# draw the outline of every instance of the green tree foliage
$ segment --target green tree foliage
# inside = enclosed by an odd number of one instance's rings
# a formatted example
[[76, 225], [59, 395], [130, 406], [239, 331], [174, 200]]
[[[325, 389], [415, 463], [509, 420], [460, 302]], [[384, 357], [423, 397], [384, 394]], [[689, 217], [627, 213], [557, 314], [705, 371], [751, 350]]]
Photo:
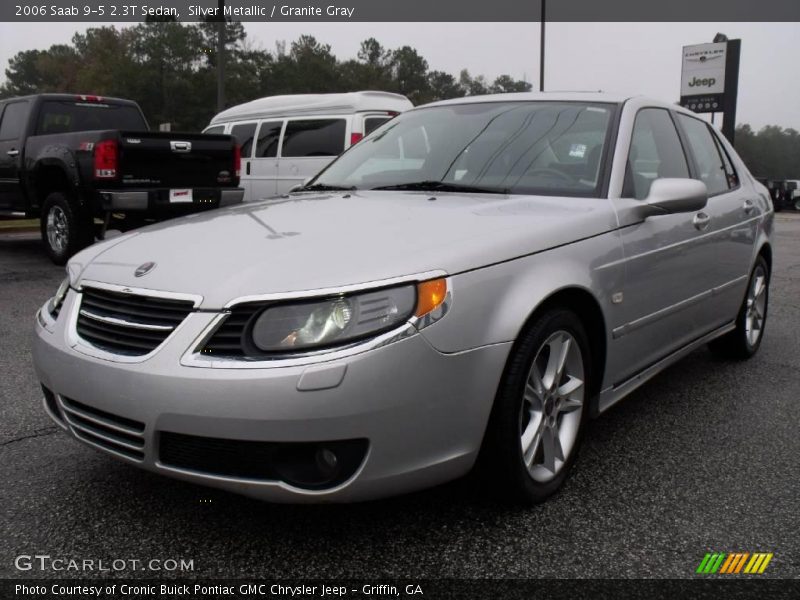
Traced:
[[797, 130], [790, 128], [784, 129], [775, 125], [766, 126], [755, 133], [749, 124], [742, 124], [736, 127], [735, 138], [735, 147], [749, 169], [755, 176], [779, 180], [800, 178], [800, 134]]
[[[182, 24], [170, 19], [153, 19], [132, 27], [120, 29], [110, 26], [89, 29], [74, 36], [70, 45], [54, 45], [47, 49], [20, 52], [10, 60], [5, 72], [6, 80], [0, 88], [0, 98], [43, 92], [70, 92], [129, 98], [139, 103], [152, 125], [170, 121], [174, 129], [197, 130], [205, 126], [216, 111], [217, 22]], [[327, 45], [310, 36], [302, 36], [288, 46], [280, 41], [273, 52], [254, 47], [249, 41], [242, 23], [228, 21], [225, 26], [226, 69], [226, 99], [229, 106], [265, 96], [283, 94], [341, 92], [360, 90], [380, 90], [405, 94], [416, 104], [476, 94], [530, 91], [530, 84], [502, 75], [489, 85], [483, 76], [472, 77], [465, 69], [457, 78], [447, 73], [429, 70], [428, 61], [413, 48], [406, 46], [393, 50], [385, 48], [373, 37], [363, 41], [355, 59], [339, 60]]]

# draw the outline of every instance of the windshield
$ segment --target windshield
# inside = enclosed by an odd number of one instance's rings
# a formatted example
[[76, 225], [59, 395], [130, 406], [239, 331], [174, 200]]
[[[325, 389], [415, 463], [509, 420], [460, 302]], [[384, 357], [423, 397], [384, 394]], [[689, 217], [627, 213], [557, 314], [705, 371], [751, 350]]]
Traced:
[[601, 167], [608, 142], [613, 105], [572, 102], [530, 102], [490, 102], [448, 105], [415, 110], [400, 115], [351, 148], [305, 187], [312, 189], [391, 189], [589, 196], [599, 195], [602, 175]]
[[110, 129], [140, 131], [147, 131], [147, 126], [139, 109], [130, 105], [107, 104], [96, 102], [45, 101], [42, 105], [39, 115], [36, 131], [38, 135], [45, 135], [84, 131]]

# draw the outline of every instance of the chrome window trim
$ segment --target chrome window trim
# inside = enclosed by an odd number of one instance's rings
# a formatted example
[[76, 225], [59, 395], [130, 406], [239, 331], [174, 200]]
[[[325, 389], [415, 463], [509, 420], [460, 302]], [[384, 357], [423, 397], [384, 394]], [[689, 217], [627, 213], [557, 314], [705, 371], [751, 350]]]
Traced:
[[[412, 336], [444, 317], [452, 303], [452, 279], [445, 271], [437, 270], [382, 280], [333, 288], [323, 288], [291, 293], [278, 293], [240, 297], [226, 304], [225, 312], [217, 314], [181, 357], [180, 364], [187, 367], [237, 369], [261, 369], [306, 366], [328, 362], [361, 354]], [[228, 316], [231, 309], [238, 304], [262, 301], [295, 300], [375, 289], [410, 282], [420, 282], [444, 277], [447, 282], [447, 294], [441, 306], [420, 318], [413, 316], [396, 328], [369, 339], [358, 341], [349, 345], [300, 353], [296, 356], [283, 356], [271, 359], [222, 358], [203, 355], [201, 350]]]

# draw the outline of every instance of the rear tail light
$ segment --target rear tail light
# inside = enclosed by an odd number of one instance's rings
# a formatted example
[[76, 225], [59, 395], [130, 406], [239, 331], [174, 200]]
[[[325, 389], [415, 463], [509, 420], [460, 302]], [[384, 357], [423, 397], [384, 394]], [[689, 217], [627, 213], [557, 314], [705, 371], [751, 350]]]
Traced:
[[352, 134], [351, 132], [350, 145], [354, 145], [360, 141], [364, 137], [363, 133], [353, 132]]
[[241, 151], [241, 146], [238, 144], [234, 144], [234, 168], [235, 176], [240, 178], [241, 172], [241, 164], [242, 160]]
[[118, 145], [116, 140], [104, 140], [95, 144], [94, 149], [94, 175], [96, 179], [113, 179], [117, 177], [119, 157]]

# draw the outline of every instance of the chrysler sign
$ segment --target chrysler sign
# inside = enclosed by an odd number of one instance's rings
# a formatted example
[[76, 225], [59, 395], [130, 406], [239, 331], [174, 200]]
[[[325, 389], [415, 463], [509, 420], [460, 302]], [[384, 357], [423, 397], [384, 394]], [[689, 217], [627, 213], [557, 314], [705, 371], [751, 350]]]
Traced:
[[725, 82], [727, 55], [727, 42], [684, 46], [683, 51], [681, 85], [681, 104], [697, 112], [717, 112], [722, 111], [723, 97], [725, 90]]

